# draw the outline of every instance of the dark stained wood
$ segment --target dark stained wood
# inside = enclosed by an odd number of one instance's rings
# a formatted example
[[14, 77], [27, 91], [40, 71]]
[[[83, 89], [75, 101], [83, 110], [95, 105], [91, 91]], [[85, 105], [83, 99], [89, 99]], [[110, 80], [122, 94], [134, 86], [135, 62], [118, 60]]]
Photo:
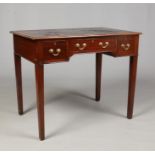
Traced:
[[101, 77], [102, 63], [102, 54], [101, 53], [97, 53], [96, 56], [96, 101], [99, 101], [100, 100], [101, 88]]
[[[135, 51], [136, 47], [135, 41], [137, 36], [120, 36], [122, 37], [118, 37], [118, 47], [117, 56], [124, 56], [128, 55], [126, 56], [133, 55], [137, 55], [137, 51], [136, 50]], [[121, 46], [122, 44], [126, 45], [129, 44], [130, 46], [128, 50], [126, 50]]]
[[135, 93], [136, 81], [137, 71], [138, 55], [139, 40], [139, 36], [136, 36], [134, 42], [134, 47], [135, 45], [134, 52], [135, 53], [137, 54], [134, 56], [130, 56], [129, 72], [129, 84], [128, 97], [128, 101], [127, 114], [127, 118], [130, 119], [131, 119], [133, 115], [134, 99]]
[[[34, 63], [47, 63], [64, 61], [68, 61], [71, 56], [75, 54], [82, 53], [94, 53], [99, 52], [117, 57], [124, 56], [133, 56], [137, 55], [137, 51], [135, 50], [136, 46], [136, 40], [138, 37], [138, 35], [133, 35], [127, 36], [129, 35], [117, 36], [112, 36], [93, 38], [81, 38], [77, 39], [73, 38], [74, 39], [58, 40], [60, 39], [54, 40], [43, 40], [35, 41], [18, 36], [14, 35], [15, 52], [16, 54], [21, 56]], [[53, 56], [49, 51], [52, 47], [56, 51], [59, 47], [62, 51], [59, 56]], [[120, 46], [123, 44], [130, 44], [130, 48], [126, 51]], [[82, 47], [83, 43], [86, 43], [86, 47], [82, 49], [79, 49]], [[103, 46], [99, 46], [99, 42], [103, 42]], [[80, 48], [76, 47], [77, 42], [78, 43], [80, 44]], [[106, 43], [107, 42], [110, 44], [106, 47], [105, 48]]]
[[[94, 41], [94, 46], [93, 44], [94, 48], [93, 50], [95, 51], [106, 52], [111, 52], [115, 53], [117, 49], [117, 37], [113, 36], [114, 37], [109, 36], [111, 37], [104, 37], [96, 38]], [[99, 45], [100, 43], [101, 41], [103, 45]], [[105, 44], [108, 43], [108, 45]]]
[[14, 35], [14, 51], [16, 54], [21, 56], [30, 61], [35, 63], [37, 60], [36, 46], [36, 42], [26, 38], [19, 36]]
[[[22, 57], [34, 63], [35, 65], [36, 86], [37, 104], [38, 114], [39, 136], [40, 140], [44, 140], [45, 136], [44, 119], [44, 64], [49, 63], [55, 62], [68, 61], [71, 56], [75, 54], [84, 53], [95, 53], [96, 55], [96, 101], [100, 101], [101, 87], [101, 81], [102, 59], [102, 54], [107, 54], [115, 57], [130, 56], [130, 63], [129, 86], [127, 118], [132, 118], [133, 110], [135, 89], [136, 79], [137, 61], [138, 57], [138, 48], [139, 36], [141, 33], [137, 32], [133, 32], [108, 28], [79, 28], [77, 29], [62, 29], [40, 30], [12, 31], [14, 38], [14, 44], [15, 66], [17, 89], [18, 108], [19, 114], [23, 114], [23, 104], [22, 87], [21, 64], [21, 57]], [[77, 43], [81, 45], [78, 48], [76, 45]], [[83, 47], [84, 42], [87, 46]], [[100, 42], [104, 43], [101, 46]], [[61, 51], [58, 55], [58, 50]]]
[[40, 140], [44, 140], [45, 138], [44, 120], [44, 68], [43, 64], [35, 64], [35, 68], [36, 82], [36, 90], [37, 102], [38, 118], [39, 132], [39, 136]]
[[[131, 36], [126, 35], [122, 36], [117, 36], [117, 48], [116, 52], [113, 52], [111, 51], [107, 53], [108, 52], [104, 53], [104, 54], [116, 57], [129, 56], [137, 56], [138, 52], [137, 49], [137, 41], [139, 37], [139, 35], [133, 35]], [[128, 50], [126, 50], [120, 45], [124, 44], [125, 45], [130, 44], [130, 46]]]
[[[85, 38], [73, 39], [69, 39], [69, 43], [68, 41], [69, 48], [71, 55], [78, 53], [90, 53], [94, 52], [92, 53], [101, 52], [109, 52], [111, 51], [116, 52], [117, 48], [117, 38], [115, 37], [100, 37], [98, 38]], [[80, 47], [76, 47], [77, 42], [78, 43], [80, 44]], [[101, 41], [103, 45], [99, 45], [99, 44]], [[83, 44], [86, 44], [86, 47], [83, 47]], [[106, 44], [106, 43], [108, 43], [107, 47]]]
[[[94, 43], [93, 45], [94, 38], [88, 38], [82, 39], [84, 38], [81, 38], [77, 39], [70, 39], [69, 42], [69, 49], [71, 54], [81, 53], [92, 52], [93, 51]], [[78, 43], [80, 44], [80, 47], [76, 47], [77, 42]], [[86, 44], [86, 47], [83, 47], [83, 44]]]
[[133, 114], [134, 99], [135, 93], [136, 80], [137, 64], [138, 60], [138, 56], [132, 56], [130, 57], [130, 61], [129, 76], [129, 86], [128, 103], [127, 114], [127, 118], [130, 119], [132, 118]]
[[142, 34], [138, 32], [134, 32], [123, 30], [109, 28], [99, 27], [93, 27], [91, 28], [81, 28], [63, 29], [52, 29], [40, 30], [36, 30], [14, 31], [10, 32], [16, 35], [22, 36], [26, 38], [32, 39], [33, 40], [48, 39], [52, 39], [69, 38], [89, 37], [96, 36], [96, 37], [103, 36], [126, 35], [137, 35]]
[[15, 68], [16, 82], [17, 95], [18, 107], [18, 112], [20, 115], [23, 114], [23, 100], [22, 85], [22, 79], [21, 64], [21, 57], [15, 54], [14, 55]]
[[[61, 61], [67, 61], [69, 57], [68, 55], [67, 46], [67, 41], [61, 40], [50, 41], [52, 40], [48, 41], [40, 41], [39, 43], [40, 47], [38, 55], [38, 58], [39, 62], [44, 63], [58, 62]], [[57, 56], [57, 50], [60, 49], [61, 51]], [[49, 50], [52, 49], [55, 51], [52, 53], [50, 53]]]

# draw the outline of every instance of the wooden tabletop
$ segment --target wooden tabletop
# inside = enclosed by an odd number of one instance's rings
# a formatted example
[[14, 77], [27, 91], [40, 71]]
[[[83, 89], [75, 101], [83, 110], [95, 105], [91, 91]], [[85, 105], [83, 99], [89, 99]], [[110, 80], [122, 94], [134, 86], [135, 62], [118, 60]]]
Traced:
[[91, 37], [104, 36], [125, 35], [131, 35], [142, 34], [139, 32], [134, 32], [123, 30], [109, 28], [99, 27], [95, 27], [91, 28], [79, 28], [61, 29], [53, 29], [35, 30], [29, 30], [11, 31], [12, 34], [20, 36], [34, 40], [45, 39], [50, 39], [67, 38]]

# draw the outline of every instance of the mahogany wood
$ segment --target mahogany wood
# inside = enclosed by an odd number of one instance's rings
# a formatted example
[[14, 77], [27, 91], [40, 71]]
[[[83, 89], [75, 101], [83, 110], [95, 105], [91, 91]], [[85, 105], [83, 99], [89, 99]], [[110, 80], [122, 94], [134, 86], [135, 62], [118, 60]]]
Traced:
[[[100, 101], [101, 87], [101, 81], [102, 59], [102, 54], [107, 54], [115, 57], [119, 57], [126, 56], [130, 57], [129, 87], [127, 117], [132, 119], [133, 112], [134, 100], [136, 80], [136, 76], [138, 56], [138, 49], [139, 35], [142, 33], [114, 29], [108, 28], [79, 28], [77, 29], [64, 29], [42, 30], [34, 30], [16, 31], [12, 31], [14, 38], [14, 45], [15, 67], [17, 90], [18, 108], [19, 114], [23, 114], [23, 103], [22, 86], [21, 63], [21, 57], [22, 57], [34, 63], [35, 65], [36, 87], [37, 104], [38, 114], [39, 136], [40, 140], [44, 140], [45, 136], [44, 117], [44, 64], [49, 63], [55, 62], [68, 61], [72, 55], [82, 53], [96, 53], [96, 101]], [[81, 45], [77, 46], [77, 43]]]
[[15, 67], [16, 83], [17, 95], [18, 108], [18, 112], [21, 116], [23, 113], [23, 100], [22, 85], [22, 79], [21, 64], [21, 57], [15, 54], [14, 53]]
[[101, 53], [97, 53], [96, 56], [96, 101], [99, 101], [100, 100], [101, 88], [101, 77], [102, 63], [102, 54]]
[[40, 140], [44, 140], [45, 136], [44, 121], [44, 68], [43, 64], [35, 64], [35, 68], [36, 82], [36, 92], [37, 102], [38, 118], [39, 132], [39, 136]]
[[129, 92], [128, 97], [128, 105], [127, 114], [127, 118], [131, 119], [133, 115], [134, 98], [135, 92], [136, 80], [137, 64], [138, 60], [138, 56], [131, 56], [130, 59], [129, 75], [129, 89], [128, 94]]

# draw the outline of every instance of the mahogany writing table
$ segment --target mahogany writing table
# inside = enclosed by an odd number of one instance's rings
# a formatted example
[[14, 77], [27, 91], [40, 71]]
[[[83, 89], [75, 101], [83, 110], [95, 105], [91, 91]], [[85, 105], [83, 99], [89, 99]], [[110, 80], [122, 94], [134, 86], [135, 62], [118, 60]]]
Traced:
[[23, 114], [23, 97], [22, 90], [21, 61], [21, 57], [25, 58], [35, 64], [36, 89], [37, 103], [38, 116], [39, 132], [39, 136], [40, 140], [45, 140], [44, 115], [44, 64], [55, 62], [69, 61], [70, 57], [75, 54], [86, 53], [96, 53], [96, 101], [100, 101], [101, 79], [102, 54], [106, 54], [115, 57], [130, 56], [129, 79], [128, 105], [127, 108], [127, 118], [131, 119], [133, 114], [134, 97], [135, 91], [136, 78], [138, 55], [138, 48], [139, 36], [141, 33], [137, 32], [133, 32], [108, 28], [96, 27], [98, 28], [85, 28], [63, 29], [58, 29], [36, 30], [13, 31], [14, 47], [14, 56], [15, 64], [16, 82], [17, 92], [18, 106], [18, 110], [19, 114]]

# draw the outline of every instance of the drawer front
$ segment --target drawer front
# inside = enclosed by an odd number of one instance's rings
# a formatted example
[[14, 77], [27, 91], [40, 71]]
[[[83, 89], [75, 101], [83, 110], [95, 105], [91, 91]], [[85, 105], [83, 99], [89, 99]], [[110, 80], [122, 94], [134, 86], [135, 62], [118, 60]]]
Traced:
[[117, 55], [120, 56], [131, 55], [135, 55], [136, 54], [136, 50], [135, 39], [137, 39], [133, 36], [120, 36], [122, 37], [118, 37], [118, 48]]
[[114, 38], [110, 37], [105, 37], [103, 38], [95, 39], [94, 44], [94, 50], [99, 51], [113, 52], [116, 51], [117, 47], [117, 40], [113, 37]]
[[74, 40], [70, 40], [69, 43], [69, 48], [71, 52], [75, 53], [79, 53], [88, 52], [92, 51], [93, 45], [93, 40], [91, 39], [72, 39]]
[[106, 51], [104, 52], [116, 51], [116, 44], [117, 42], [115, 38], [107, 37], [103, 37], [105, 38], [98, 38], [100, 39], [95, 38], [85, 39], [74, 39], [69, 41], [69, 48], [72, 54], [73, 53], [78, 53], [95, 52], [102, 52]]
[[58, 41], [46, 41], [42, 43], [42, 48], [41, 59], [46, 62], [61, 61], [66, 60], [68, 58], [67, 53], [67, 45], [66, 41], [60, 40]]

